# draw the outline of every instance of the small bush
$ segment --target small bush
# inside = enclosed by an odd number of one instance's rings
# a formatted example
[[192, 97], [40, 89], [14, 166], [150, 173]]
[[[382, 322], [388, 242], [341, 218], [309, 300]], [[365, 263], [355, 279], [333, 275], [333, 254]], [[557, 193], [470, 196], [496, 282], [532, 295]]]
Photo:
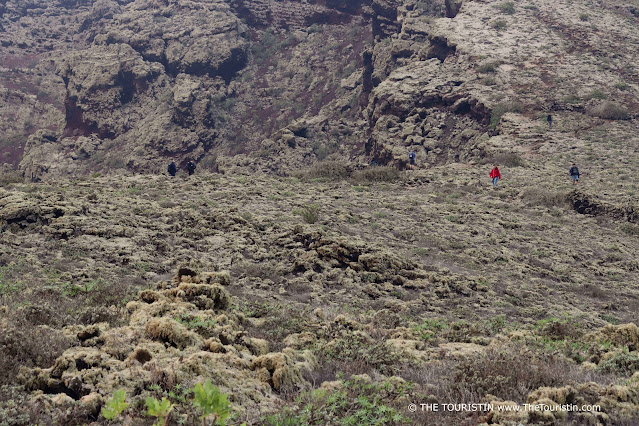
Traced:
[[502, 31], [506, 29], [507, 27], [507, 22], [504, 20], [495, 20], [494, 22], [493, 20], [492, 26], [495, 30], [500, 31]]
[[617, 82], [615, 85], [616, 88], [620, 90], [625, 91], [629, 89], [630, 87], [629, 85], [624, 82]]
[[625, 223], [621, 225], [620, 226], [620, 230], [625, 233], [629, 235], [635, 236], [639, 236], [639, 226], [629, 223]]
[[600, 89], [595, 89], [586, 97], [589, 99], [598, 99], [603, 100], [607, 98], [607, 95]]
[[225, 425], [227, 420], [232, 413], [230, 404], [227, 399], [227, 395], [223, 393], [208, 380], [203, 385], [199, 383], [195, 385], [193, 390], [194, 396], [193, 405], [202, 412], [201, 418], [204, 424], [205, 418], [213, 417], [215, 424], [220, 425]]
[[306, 171], [301, 173], [301, 177], [309, 179], [318, 178], [332, 180], [339, 180], [348, 178], [351, 172], [349, 167], [346, 163], [339, 161], [323, 161], [314, 164]]
[[355, 182], [362, 183], [391, 182], [398, 180], [400, 174], [397, 168], [390, 166], [369, 166], [371, 167], [354, 172], [352, 177]]
[[495, 164], [500, 164], [509, 167], [520, 167], [524, 165], [524, 161], [520, 155], [516, 153], [510, 152], [500, 153], [494, 154], [491, 158], [487, 163]]
[[514, 3], [509, 1], [510, 2], [505, 2], [497, 6], [497, 7], [502, 13], [509, 14], [514, 14], [515, 12]]
[[301, 207], [300, 214], [305, 222], [309, 224], [316, 223], [319, 217], [320, 206], [315, 204], [311, 204]]
[[589, 20], [589, 15], [585, 13], [583, 13], [579, 15], [579, 19], [584, 22]]
[[572, 94], [567, 96], [562, 99], [564, 103], [571, 104], [576, 104], [580, 102], [581, 102], [581, 98], [579, 96]]
[[610, 101], [606, 101], [591, 110], [591, 114], [597, 117], [605, 119], [614, 120], [625, 120], [629, 118], [629, 113], [627, 109], [623, 106], [616, 103]]
[[2, 314], [6, 316], [11, 315], [7, 325], [0, 334], [0, 383], [10, 383], [14, 381], [20, 367], [39, 367], [46, 368], [51, 366], [57, 358], [71, 345], [71, 341], [62, 332], [43, 325], [37, 326], [29, 322], [27, 318], [21, 318], [25, 311], [20, 311], [15, 314]]
[[625, 350], [617, 353], [613, 356], [606, 359], [599, 364], [596, 371], [617, 375], [626, 376], [632, 376], [635, 371], [639, 371], [639, 355], [635, 352], [629, 352], [626, 347]]
[[482, 396], [489, 394], [508, 400], [519, 402], [525, 402], [528, 394], [532, 391], [545, 386], [562, 386], [570, 376], [576, 374], [577, 367], [569, 363], [560, 361], [551, 355], [538, 355], [522, 352], [518, 346], [499, 348], [490, 348], [483, 354], [463, 360], [455, 367], [452, 373], [454, 382], [465, 391], [475, 395]]
[[129, 404], [125, 402], [126, 398], [126, 394], [124, 388], [115, 392], [112, 398], [107, 401], [104, 406], [101, 410], [101, 414], [108, 420], [112, 420], [119, 416], [129, 405]]
[[522, 113], [524, 110], [523, 104], [518, 101], [509, 101], [500, 103], [494, 106], [491, 112], [490, 129], [496, 129], [500, 122], [502, 117], [505, 113], [510, 112]]
[[314, 349], [320, 368], [316, 371], [308, 373], [310, 383], [320, 383], [326, 380], [334, 380], [339, 372], [349, 375], [358, 374], [373, 374], [378, 372], [387, 375], [394, 375], [400, 367], [399, 359], [384, 340], [373, 341], [352, 333], [345, 333], [344, 335], [327, 343], [323, 342], [316, 345]]
[[567, 193], [563, 192], [555, 192], [536, 187], [527, 187], [521, 193], [522, 199], [530, 205], [538, 205], [553, 208], [563, 205], [567, 205], [568, 203]]
[[488, 77], [487, 77], [480, 80], [480, 83], [486, 86], [493, 86], [497, 84], [497, 82], [494, 78]]
[[491, 62], [488, 62], [481, 65], [476, 68], [476, 71], [482, 73], [495, 73], [497, 69], [501, 63], [500, 61], [495, 61]]
[[10, 171], [12, 172], [8, 172], [0, 173], [0, 187], [2, 187], [15, 183], [22, 183], [24, 180], [20, 172], [14, 171]]
[[323, 389], [318, 389], [303, 393], [297, 398], [293, 407], [286, 407], [279, 412], [264, 419], [262, 424], [273, 426], [304, 425], [326, 425], [330, 424], [353, 425], [393, 425], [409, 423], [409, 419], [402, 415], [402, 410], [389, 405], [388, 401], [395, 401], [412, 390], [412, 384], [401, 381], [388, 380], [380, 383], [374, 383], [364, 378], [352, 378], [344, 382], [343, 387], [330, 391]]

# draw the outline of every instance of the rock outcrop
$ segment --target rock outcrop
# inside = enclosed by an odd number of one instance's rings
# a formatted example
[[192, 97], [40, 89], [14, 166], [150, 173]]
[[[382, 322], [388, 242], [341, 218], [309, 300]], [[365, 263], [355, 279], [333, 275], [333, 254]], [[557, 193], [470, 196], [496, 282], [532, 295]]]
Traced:
[[75, 342], [75, 346], [65, 351], [49, 369], [25, 369], [20, 377], [28, 390], [39, 390], [44, 393], [39, 402], [46, 398], [55, 404], [86, 406], [89, 400], [99, 406], [117, 389], [125, 389], [132, 397], [153, 383], [168, 390], [176, 385], [191, 386], [195, 383], [210, 380], [224, 392], [229, 393], [235, 409], [242, 411], [256, 403], [263, 409], [274, 408], [277, 400], [276, 392], [291, 390], [306, 385], [299, 368], [307, 368], [315, 362], [310, 353], [303, 354], [286, 349], [282, 352], [269, 352], [267, 341], [247, 337], [241, 326], [242, 318], [230, 310], [228, 292], [223, 286], [229, 284], [228, 273], [213, 273], [198, 275], [183, 267], [172, 282], [159, 283], [160, 290], [146, 290], [140, 293], [138, 300], [127, 303], [128, 325], [112, 328], [103, 323], [82, 327], [69, 328], [65, 331]]

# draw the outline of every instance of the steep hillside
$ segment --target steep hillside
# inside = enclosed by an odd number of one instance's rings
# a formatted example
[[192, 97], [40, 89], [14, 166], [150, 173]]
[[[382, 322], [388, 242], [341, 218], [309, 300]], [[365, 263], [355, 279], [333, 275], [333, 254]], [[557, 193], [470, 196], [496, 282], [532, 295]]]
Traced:
[[[639, 147], [639, 4], [636, 0], [574, 1], [334, 0], [7, 0], [0, 5], [0, 204], [0, 424], [152, 424], [145, 402], [148, 397], [172, 403], [168, 424], [200, 424], [224, 418], [223, 401], [208, 418], [194, 387], [210, 380], [230, 401], [228, 424], [237, 424], [634, 425], [639, 417], [639, 259], [638, 151]], [[110, 422], [102, 409], [115, 407], [119, 389], [129, 405]], [[572, 162], [581, 168], [581, 180], [574, 184], [567, 175]], [[495, 189], [487, 174], [497, 164], [503, 177]], [[174, 179], [164, 173], [171, 158], [181, 167]], [[199, 163], [194, 176], [187, 176], [182, 167], [189, 159]], [[407, 166], [409, 151], [416, 152], [416, 168]], [[452, 410], [441, 404], [476, 404]]]
[[[442, 167], [398, 175], [389, 169], [352, 173], [333, 167], [332, 177], [311, 178], [326, 173], [327, 163], [303, 179], [202, 174], [168, 180], [163, 176], [103, 177], [48, 183], [13, 184], [0, 191], [1, 216], [0, 265], [2, 383], [12, 385], [0, 388], [0, 415], [12, 424], [43, 422], [81, 423], [100, 418], [99, 410], [117, 389], [124, 388], [132, 405], [128, 415], [142, 422], [144, 397], [168, 397], [177, 405], [171, 419], [194, 424], [197, 411], [190, 405], [188, 388], [209, 378], [229, 396], [237, 422], [279, 424], [276, 419], [289, 417], [304, 425], [306, 416], [294, 399], [307, 397], [312, 407], [335, 411], [335, 416], [348, 416], [312, 390], [322, 388], [351, 403], [380, 387], [387, 392], [374, 397], [400, 422], [447, 424], [518, 421], [534, 423], [540, 418], [596, 424], [596, 419], [611, 418], [617, 425], [636, 417], [638, 331], [635, 324], [638, 297], [637, 216], [618, 216], [623, 206], [602, 203], [584, 217], [582, 207], [593, 189], [577, 190], [567, 181], [552, 187], [526, 167], [502, 168], [507, 180], [500, 191], [483, 182], [488, 168]], [[471, 413], [409, 412], [409, 402], [518, 404], [547, 402], [598, 404], [602, 412], [505, 414], [498, 408]]]

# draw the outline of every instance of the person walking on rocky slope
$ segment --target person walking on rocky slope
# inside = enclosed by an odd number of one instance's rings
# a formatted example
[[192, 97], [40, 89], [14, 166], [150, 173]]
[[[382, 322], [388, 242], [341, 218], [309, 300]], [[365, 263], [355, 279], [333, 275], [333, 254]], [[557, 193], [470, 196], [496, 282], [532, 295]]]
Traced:
[[411, 150], [409, 154], [409, 161], [410, 169], [413, 170], [415, 165], [415, 162], [416, 154], [414, 150]]
[[497, 187], [498, 180], [501, 179], [501, 175], [499, 170], [497, 166], [495, 166], [491, 171], [489, 175], [492, 180], [494, 188], [495, 187]]
[[577, 184], [579, 180], [580, 174], [579, 170], [575, 163], [573, 163], [572, 166], [569, 171], [569, 175], [571, 176], [573, 183], [573, 184]]
[[168, 166], [168, 173], [172, 176], [174, 177], [176, 175], [177, 169], [175, 162], [172, 161]]
[[547, 121], [549, 129], [552, 128], [552, 115], [548, 114], [547, 117]]
[[186, 166], [187, 166], [188, 175], [190, 176], [193, 175], [194, 172], [196, 168], [196, 165], [191, 161], [189, 161]]

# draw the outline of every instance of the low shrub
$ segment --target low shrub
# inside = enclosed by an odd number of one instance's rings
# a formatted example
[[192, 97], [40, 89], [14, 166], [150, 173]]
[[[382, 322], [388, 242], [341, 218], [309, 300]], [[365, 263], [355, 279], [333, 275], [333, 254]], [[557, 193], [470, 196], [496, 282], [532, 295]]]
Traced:
[[452, 380], [464, 393], [468, 392], [481, 398], [486, 395], [491, 394], [503, 399], [519, 402], [525, 402], [530, 392], [544, 386], [561, 386], [578, 376], [579, 367], [546, 354], [538, 354], [522, 352], [521, 348], [513, 345], [512, 347], [490, 348], [484, 353], [463, 360], [453, 367]]
[[298, 177], [310, 179], [316, 179], [339, 180], [348, 178], [351, 173], [350, 167], [346, 163], [339, 161], [324, 161], [313, 164], [308, 170], [299, 173]]
[[362, 374], [374, 375], [379, 373], [390, 376], [396, 374], [401, 367], [400, 359], [391, 349], [383, 339], [373, 340], [351, 332], [343, 332], [341, 336], [331, 340], [327, 335], [318, 343], [314, 344], [312, 349], [317, 359], [319, 368], [311, 372], [305, 373], [306, 379], [311, 383], [320, 384], [325, 381], [334, 380], [341, 373], [348, 376]]
[[320, 206], [315, 204], [310, 204], [303, 206], [301, 210], [300, 209], [300, 214], [305, 222], [309, 224], [316, 223], [319, 217]]
[[510, 152], [506, 152], [502, 153], [496, 153], [491, 156], [489, 161], [486, 162], [486, 163], [503, 165], [509, 167], [520, 167], [524, 165], [524, 161], [520, 155], [516, 153]]
[[500, 31], [505, 30], [507, 27], [507, 22], [504, 20], [496, 20], [491, 23], [492, 27], [499, 32]]
[[300, 394], [296, 399], [293, 407], [285, 407], [279, 412], [263, 419], [263, 424], [274, 426], [295, 425], [326, 425], [330, 424], [353, 425], [395, 425], [408, 423], [409, 419], [402, 415], [403, 406], [397, 408], [391, 404], [411, 391], [413, 385], [400, 380], [388, 380], [379, 383], [371, 382], [367, 377], [353, 377], [343, 382], [344, 385], [333, 390], [317, 389]]
[[358, 183], [392, 182], [398, 180], [400, 175], [399, 170], [392, 166], [370, 166], [370, 167], [354, 172], [352, 176], [353, 181]]
[[500, 61], [495, 61], [491, 62], [488, 62], [478, 66], [476, 69], [477, 72], [484, 73], [495, 73], [500, 64], [501, 64]]
[[589, 93], [587, 97], [587, 99], [596, 99], [603, 100], [607, 98], [607, 96], [603, 90], [599, 89], [595, 89]]
[[20, 173], [16, 171], [12, 171], [8, 172], [0, 173], [0, 187], [3, 187], [11, 184], [18, 183], [22, 183], [24, 180], [21, 173]]
[[636, 351], [631, 352], [630, 353], [626, 347], [625, 350], [618, 352], [612, 356], [605, 359], [606, 360], [601, 361], [597, 368], [598, 372], [608, 373], [620, 376], [632, 376], [634, 372], [639, 371], [639, 356]]
[[514, 3], [510, 1], [499, 4], [497, 7], [502, 13], [509, 14], [514, 14], [515, 12]]
[[19, 318], [19, 313], [9, 317], [7, 325], [0, 330], [0, 383], [13, 383], [20, 367], [39, 367], [46, 368], [51, 366], [57, 357], [61, 355], [67, 348], [71, 346], [71, 342], [62, 332], [46, 326], [35, 326], [23, 318]]
[[567, 193], [563, 192], [558, 192], [536, 187], [526, 187], [521, 193], [522, 199], [530, 205], [536, 205], [551, 208], [564, 205], [568, 205]]
[[493, 108], [491, 114], [490, 128], [495, 130], [500, 123], [502, 116], [507, 113], [510, 112], [522, 113], [524, 111], [524, 107], [522, 103], [518, 101], [509, 101], [496, 104]]
[[595, 107], [591, 110], [591, 114], [597, 117], [605, 119], [614, 120], [625, 120], [629, 118], [629, 111], [623, 106], [616, 103], [609, 101], [607, 101]]

